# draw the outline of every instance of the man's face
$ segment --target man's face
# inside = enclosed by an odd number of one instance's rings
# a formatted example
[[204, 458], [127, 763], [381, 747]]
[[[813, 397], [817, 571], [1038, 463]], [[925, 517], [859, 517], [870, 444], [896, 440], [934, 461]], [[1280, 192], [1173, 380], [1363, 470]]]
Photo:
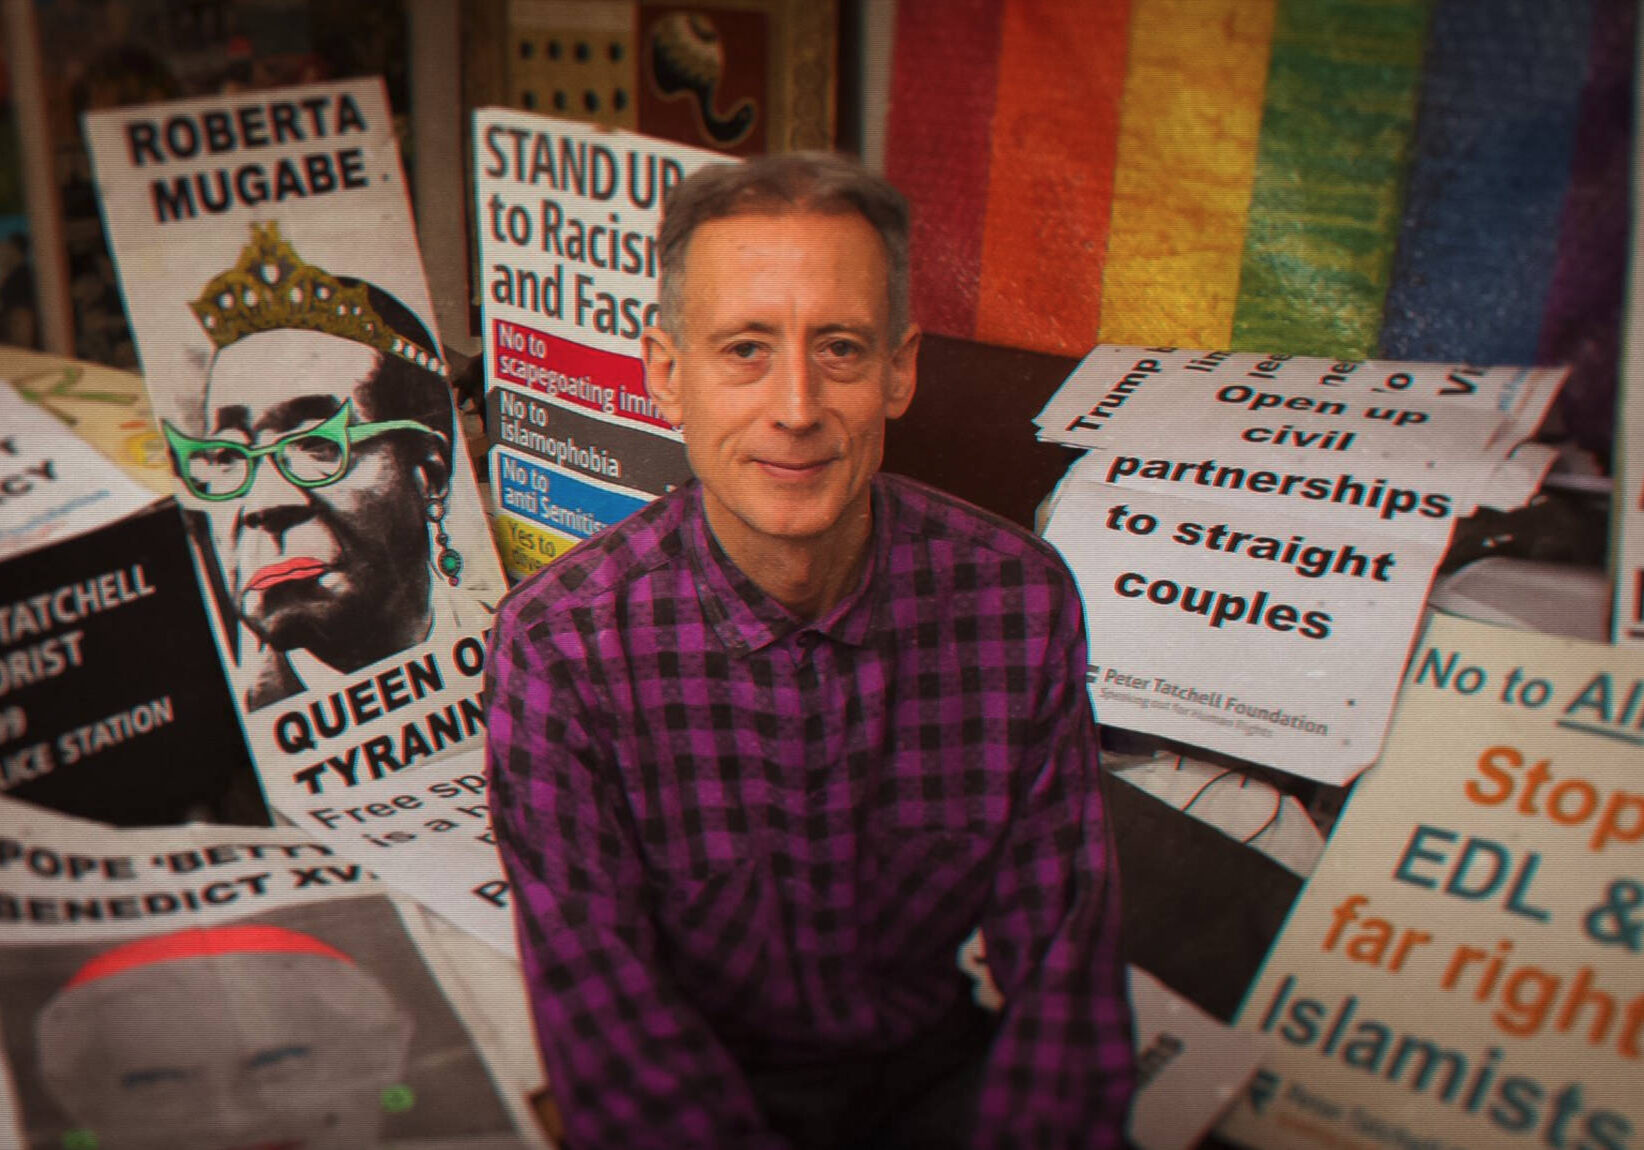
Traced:
[[667, 419], [683, 426], [689, 460], [704, 489], [705, 510], [718, 539], [735, 556], [740, 544], [757, 545], [777, 540], [827, 542], [848, 522], [867, 519], [869, 482], [882, 461], [885, 420], [903, 414], [913, 395], [918, 333], [888, 331], [887, 261], [883, 243], [870, 224], [854, 214], [797, 213], [746, 215], [711, 221], [694, 232], [686, 252], [681, 330], [677, 340], [653, 329], [646, 337], [647, 384]]
[[326, 956], [234, 954], [177, 961], [126, 971], [65, 991], [43, 1011], [37, 1029], [40, 1065], [52, 1094], [77, 1124], [91, 1130], [108, 1150], [295, 1148], [306, 1150], [357, 1150], [375, 1145], [382, 1118], [380, 1096], [402, 1073], [410, 1036], [410, 1022], [371, 975]]
[[[250, 488], [241, 497], [207, 505], [215, 543], [236, 607], [249, 628], [277, 650], [348, 645], [350, 636], [402, 630], [407, 619], [421, 621], [426, 614], [429, 582], [427, 533], [422, 510], [428, 479], [419, 482], [412, 452], [395, 450], [393, 432], [352, 445], [348, 470], [335, 483], [306, 489], [290, 482], [268, 456], [261, 459]], [[281, 329], [252, 336], [221, 350], [213, 365], [207, 391], [207, 436], [257, 447], [323, 422], [350, 398], [357, 424], [375, 418], [359, 387], [377, 367], [378, 353], [360, 344], [315, 332]]]

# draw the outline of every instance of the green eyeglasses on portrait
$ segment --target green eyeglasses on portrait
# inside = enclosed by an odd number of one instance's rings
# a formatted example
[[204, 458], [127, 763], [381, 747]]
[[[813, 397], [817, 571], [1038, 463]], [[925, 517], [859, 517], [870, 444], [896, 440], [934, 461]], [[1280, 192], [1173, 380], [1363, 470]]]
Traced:
[[250, 489], [262, 459], [270, 456], [281, 476], [300, 489], [315, 489], [340, 481], [350, 467], [353, 447], [383, 433], [399, 430], [421, 431], [444, 441], [445, 437], [434, 429], [414, 420], [390, 420], [353, 424], [352, 404], [350, 399], [320, 425], [294, 431], [259, 448], [218, 438], [196, 438], [180, 432], [167, 421], [161, 421], [177, 470], [189, 491], [202, 501], [221, 502], [241, 497]]

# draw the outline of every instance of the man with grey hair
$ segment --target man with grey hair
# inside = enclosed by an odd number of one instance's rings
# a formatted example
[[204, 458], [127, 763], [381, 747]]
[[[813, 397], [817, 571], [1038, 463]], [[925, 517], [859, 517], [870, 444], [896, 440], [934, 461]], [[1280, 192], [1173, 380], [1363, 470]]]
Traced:
[[[795, 153], [702, 170], [673, 191], [661, 235], [660, 325], [644, 333], [647, 388], [667, 418], [682, 428], [695, 481], [591, 539], [514, 590], [499, 613], [488, 664], [492, 820], [514, 890], [519, 943], [536, 1027], [571, 1147], [1119, 1147], [1134, 1075], [1118, 936], [1116, 872], [1099, 792], [1096, 738], [1084, 683], [1086, 644], [1078, 593], [1054, 551], [1012, 525], [922, 485], [879, 473], [886, 424], [912, 400], [920, 332], [908, 319], [908, 208], [891, 185], [834, 156]], [[980, 927], [1004, 1005], [995, 1017], [976, 1007], [955, 952]]]

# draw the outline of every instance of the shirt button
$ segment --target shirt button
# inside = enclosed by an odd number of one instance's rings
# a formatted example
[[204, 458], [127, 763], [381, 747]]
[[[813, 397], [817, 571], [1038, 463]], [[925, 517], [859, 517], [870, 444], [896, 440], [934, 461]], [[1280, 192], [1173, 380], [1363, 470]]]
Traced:
[[818, 633], [813, 631], [804, 631], [799, 634], [796, 641], [802, 650], [809, 651], [815, 648], [821, 641], [822, 636]]

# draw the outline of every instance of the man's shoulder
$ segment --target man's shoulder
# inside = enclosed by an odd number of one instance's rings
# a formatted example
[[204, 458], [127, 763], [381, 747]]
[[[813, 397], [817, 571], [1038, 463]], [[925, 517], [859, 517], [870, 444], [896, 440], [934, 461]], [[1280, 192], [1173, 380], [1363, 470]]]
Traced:
[[893, 517], [893, 546], [945, 552], [944, 559], [964, 558], [985, 564], [1010, 564], [1041, 573], [1044, 578], [1060, 584], [1068, 579], [1066, 566], [1058, 552], [1046, 542], [1009, 520], [945, 492], [906, 477], [887, 473], [880, 476], [888, 507]]
[[689, 503], [687, 490], [679, 490], [658, 499], [584, 541], [517, 584], [504, 598], [497, 613], [497, 627], [504, 631], [555, 625], [556, 620], [615, 601], [633, 584], [682, 559], [682, 528]]

